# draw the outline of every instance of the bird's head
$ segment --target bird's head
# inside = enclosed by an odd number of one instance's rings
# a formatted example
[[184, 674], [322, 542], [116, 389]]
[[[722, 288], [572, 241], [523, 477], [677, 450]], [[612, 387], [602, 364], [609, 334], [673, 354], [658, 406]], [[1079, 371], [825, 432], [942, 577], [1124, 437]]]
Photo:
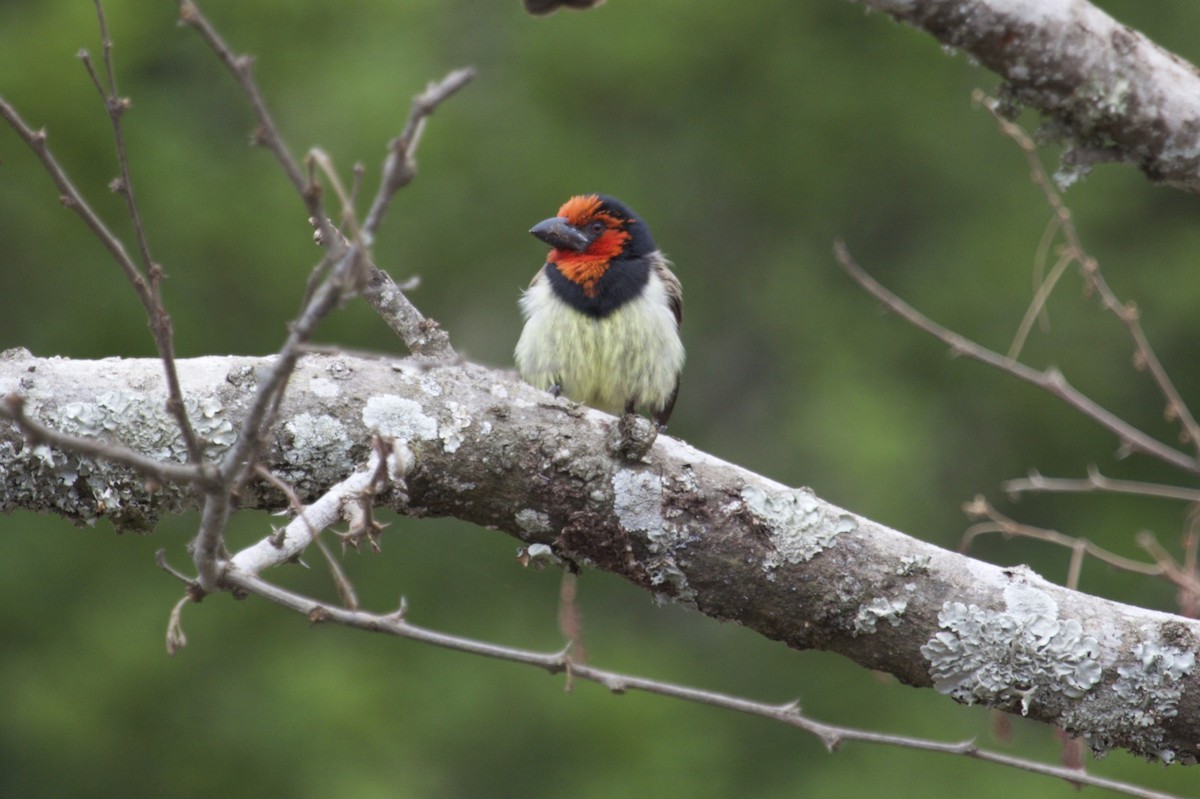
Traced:
[[598, 282], [610, 268], [618, 266], [624, 261], [635, 261], [646, 257], [656, 249], [647, 227], [622, 202], [604, 195], [590, 194], [572, 197], [559, 208], [558, 214], [535, 225], [529, 232], [553, 248], [547, 259], [563, 276], [580, 286], [588, 297], [596, 296]]

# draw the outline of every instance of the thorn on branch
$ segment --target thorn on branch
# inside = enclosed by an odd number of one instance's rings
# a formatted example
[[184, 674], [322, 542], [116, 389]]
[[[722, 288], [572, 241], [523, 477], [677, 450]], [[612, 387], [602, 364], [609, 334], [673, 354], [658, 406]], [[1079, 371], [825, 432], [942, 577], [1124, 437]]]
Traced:
[[801, 702], [799, 698], [798, 698], [777, 707], [779, 712], [784, 715], [802, 715]]
[[187, 645], [187, 638], [182, 627], [181, 615], [184, 605], [193, 601], [190, 594], [182, 598], [174, 605], [170, 614], [166, 635], [166, 645], [167, 653], [172, 657]]
[[408, 604], [406, 596], [402, 595], [400, 598], [397, 610], [387, 616], [386, 620], [397, 625], [405, 624], [408, 610]]

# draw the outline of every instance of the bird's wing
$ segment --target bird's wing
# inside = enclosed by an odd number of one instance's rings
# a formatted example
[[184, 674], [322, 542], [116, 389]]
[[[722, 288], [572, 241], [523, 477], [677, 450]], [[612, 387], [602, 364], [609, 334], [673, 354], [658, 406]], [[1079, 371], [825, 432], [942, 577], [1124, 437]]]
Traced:
[[680, 281], [670, 269], [670, 263], [660, 252], [656, 252], [653, 261], [653, 268], [655, 272], [662, 281], [667, 294], [669, 306], [675, 317], [677, 326], [681, 326], [683, 317], [682, 290]]

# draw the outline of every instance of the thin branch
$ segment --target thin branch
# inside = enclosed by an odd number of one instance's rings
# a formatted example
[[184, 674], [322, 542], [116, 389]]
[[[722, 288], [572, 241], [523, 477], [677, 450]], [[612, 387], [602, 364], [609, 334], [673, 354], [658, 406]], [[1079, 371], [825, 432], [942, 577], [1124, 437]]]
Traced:
[[857, 264], [842, 241], [838, 240], [833, 248], [839, 264], [861, 286], [903, 319], [949, 346], [954, 354], [972, 358], [1037, 387], [1058, 398], [1114, 434], [1129, 449], [1157, 458], [1176, 467], [1192, 473], [1200, 473], [1200, 465], [1195, 458], [1155, 439], [1104, 408], [1069, 384], [1061, 372], [1053, 367], [1042, 371], [1010, 359], [932, 321], [884, 287]]
[[[328, 565], [334, 584], [342, 598], [344, 606], [353, 609], [358, 609], [360, 604], [353, 585], [333, 553], [319, 536], [319, 530], [312, 526], [311, 522], [304, 513], [304, 504], [292, 486], [259, 463], [255, 468], [254, 473], [284, 493], [288, 500], [289, 507], [296, 518], [303, 519], [308, 526], [312, 541], [318, 548]], [[286, 527], [280, 530], [270, 539], [275, 546], [282, 546], [286, 535]]]
[[[448, 337], [437, 325], [423, 316], [408, 300], [389, 277], [369, 263], [368, 251], [370, 243], [394, 194], [415, 176], [415, 152], [427, 119], [437, 107], [474, 78], [475, 70], [467, 68], [453, 71], [440, 81], [431, 84], [415, 98], [405, 128], [389, 146], [389, 155], [384, 164], [381, 184], [364, 223], [361, 227], [364, 243], [350, 262], [356, 266], [365, 255], [368, 260], [362, 262], [372, 290], [366, 292], [366, 299], [400, 336], [414, 354], [437, 359], [454, 357]], [[306, 205], [311, 222], [317, 229], [317, 242], [328, 249], [345, 240], [331, 224], [323, 207], [319, 186], [311, 176], [307, 179], [282, 138], [253, 76], [253, 60], [247, 56], [237, 56], [192, 0], [179, 0], [181, 21], [196, 30], [231, 73], [247, 97], [258, 120], [255, 140], [273, 152]], [[332, 253], [314, 271], [314, 276], [323, 274], [329, 260], [345, 260], [344, 256]], [[306, 294], [305, 308], [312, 305]]]
[[296, 516], [283, 530], [239, 552], [230, 559], [228, 567], [250, 574], [255, 574], [269, 567], [284, 563], [300, 555], [322, 530], [339, 521], [345, 504], [357, 500], [367, 493], [373, 493], [382, 459], [378, 450], [374, 450], [367, 466], [333, 486], [317, 500], [300, 509]]
[[968, 551], [973, 540], [982, 534], [997, 533], [1011, 537], [1024, 537], [1051, 543], [1072, 550], [1073, 556], [1071, 571], [1077, 584], [1079, 567], [1074, 560], [1085, 553], [1118, 569], [1150, 576], [1162, 576], [1169, 570], [1161, 561], [1151, 564], [1126, 558], [1096, 545], [1086, 539], [1066, 535], [1057, 531], [1022, 524], [1000, 513], [980, 495], [962, 508], [969, 518], [987, 518], [989, 522], [972, 525], [964, 534], [960, 548], [962, 552]]
[[353, 610], [358, 610], [361, 606], [355, 589], [352, 582], [343, 569], [336, 556], [321, 538], [317, 537], [313, 540], [326, 562], [330, 571], [332, 581], [342, 601], [344, 607]]
[[385, 322], [403, 341], [413, 355], [431, 360], [451, 360], [457, 357], [448, 335], [437, 322], [424, 316], [408, 298], [387, 272], [372, 265], [369, 271], [368, 287], [363, 296]]
[[[1048, 258], [1051, 246], [1056, 237], [1061, 220], [1057, 215], [1052, 215], [1046, 226], [1035, 253], [1035, 266], [1033, 284], [1033, 288], [1035, 292], [1044, 281], [1045, 265]], [[1049, 325], [1048, 315], [1043, 308], [1039, 318], [1045, 330]], [[1010, 352], [1010, 356], [1016, 358], [1016, 354]]]
[[208, 20], [192, 0], [179, 0], [179, 15], [182, 23], [196, 30], [225, 66], [243, 91], [250, 103], [258, 122], [254, 135], [254, 143], [264, 146], [275, 155], [289, 180], [305, 202], [309, 215], [321, 219], [325, 218], [319, 187], [315, 183], [305, 180], [299, 165], [289, 150], [280, 133], [253, 76], [253, 57], [245, 55], [236, 55], [213, 25]]
[[[1035, 322], [1040, 318], [1045, 318], [1045, 304], [1062, 276], [1073, 261], [1071, 257], [1061, 255], [1047, 277], [1038, 286], [1010, 347], [1007, 354], [1008, 359], [1017, 360]], [[1055, 219], [1062, 219], [1056, 215]]]
[[552, 674], [568, 673], [571, 678], [595, 682], [616, 695], [636, 690], [765, 718], [803, 730], [819, 738], [831, 752], [846, 742], [871, 743], [962, 756], [1056, 778], [1074, 784], [1108, 789], [1143, 799], [1183, 799], [1177, 796], [1090, 774], [1084, 770], [1040, 763], [980, 748], [973, 741], [945, 742], [826, 724], [803, 716], [797, 702], [775, 705], [734, 696], [615, 672], [572, 662], [567, 652], [540, 653], [447, 634], [414, 625], [407, 621], [404, 606], [399, 611], [386, 615], [334, 607], [279, 587], [257, 576], [232, 567], [225, 574], [224, 581], [228, 587], [256, 595], [306, 616], [313, 622], [332, 622], [354, 628], [396, 636], [448, 649], [540, 668]]
[[74, 186], [47, 146], [47, 135], [44, 129], [35, 131], [29, 127], [12, 106], [0, 96], [0, 115], [37, 156], [60, 192], [59, 200], [64, 206], [78, 215], [119, 264], [146, 305], [148, 288], [136, 265], [125, 250], [123, 245], [85, 201], [80, 193]]
[[1154, 535], [1147, 531], [1141, 531], [1136, 538], [1137, 542], [1155, 561], [1160, 567], [1164, 576], [1179, 587], [1194, 596], [1200, 593], [1200, 583], [1193, 568], [1189, 568], [1181, 564], [1168, 552], [1158, 542]]
[[[167, 410], [176, 420], [191, 461], [198, 464], [203, 461], [203, 449], [190, 421], [183, 399], [175, 362], [172, 322], [161, 296], [162, 267], [154, 262], [134, 191], [121, 122], [124, 114], [131, 106], [129, 100], [118, 95], [116, 74], [112, 59], [112, 45], [101, 0], [94, 0], [101, 38], [107, 86], [101, 81], [86, 50], [80, 50], [79, 57], [104, 104], [112, 127], [120, 176], [109, 185], [111, 189], [124, 197], [142, 261], [141, 277], [148, 277], [150, 282], [134, 283], [146, 311], [159, 355], [162, 360], [168, 389]], [[138, 286], [147, 287], [144, 292]]]
[[1024, 493], [1083, 493], [1100, 492], [1151, 497], [1178, 500], [1189, 502], [1200, 502], [1200, 489], [1109, 478], [1100, 473], [1094, 465], [1089, 465], [1087, 479], [1048, 478], [1033, 470], [1027, 477], [1006, 481], [1003, 485], [1005, 491], [1013, 495]]
[[389, 155], [384, 164], [381, 184], [362, 226], [362, 231], [369, 244], [378, 230], [388, 206], [397, 191], [407, 185], [416, 175], [415, 154], [428, 117], [436, 110], [439, 105], [461, 89], [476, 76], [475, 70], [469, 67], [454, 70], [440, 81], [430, 83], [422, 93], [414, 97], [407, 122], [400, 135], [389, 143]]
[[[1124, 324], [1134, 344], [1137, 355], [1135, 362], [1139, 369], [1144, 367], [1150, 371], [1153, 379], [1167, 403], [1166, 416], [1169, 421], [1178, 421], [1185, 439], [1200, 457], [1200, 426], [1157, 357], [1140, 323], [1139, 314], [1135, 305], [1121, 301], [1102, 276], [1097, 260], [1087, 254], [1070, 214], [1037, 155], [1036, 145], [1020, 126], [1008, 120], [1000, 113], [998, 101], [977, 90], [972, 94], [975, 102], [982, 104], [992, 115], [1003, 133], [1017, 144], [1029, 165], [1034, 183], [1041, 189], [1046, 200], [1061, 223], [1061, 231], [1066, 241], [1064, 260], [1078, 262], [1085, 281], [1101, 298], [1101, 306]], [[1053, 280], [1047, 280], [1046, 295], [1053, 287]]]
[[[440, 81], [431, 82], [422, 93], [414, 97], [406, 123], [400, 135], [389, 143], [389, 153], [384, 163], [380, 185], [358, 234], [368, 250], [395, 194], [416, 176], [415, 157], [428, 117], [444, 102], [476, 77], [473, 68], [461, 68], [451, 72]], [[447, 335], [434, 321], [427, 318], [411, 303], [387, 272], [369, 263], [368, 270], [368, 290], [363, 295], [376, 311], [401, 338], [414, 355], [434, 359], [453, 359], [455, 355]]]

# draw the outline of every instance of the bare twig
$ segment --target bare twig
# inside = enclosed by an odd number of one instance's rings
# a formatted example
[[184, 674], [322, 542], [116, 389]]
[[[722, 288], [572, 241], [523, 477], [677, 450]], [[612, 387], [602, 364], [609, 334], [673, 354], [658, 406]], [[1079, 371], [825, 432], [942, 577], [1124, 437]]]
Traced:
[[[332, 487], [317, 500], [304, 507], [280, 534], [275, 534], [239, 552], [230, 559], [229, 567], [249, 573], [257, 573], [266, 568], [286, 562], [298, 556], [313, 541], [320, 531], [340, 521], [344, 504], [357, 501], [365, 494], [373, 491], [380, 459], [379, 451], [373, 451], [367, 466]], [[403, 477], [402, 473], [392, 476]]]
[[79, 216], [117, 262], [134, 288], [149, 316], [157, 345], [167, 370], [167, 378], [170, 394], [167, 407], [179, 423], [190, 455], [194, 462], [199, 462], [196, 455], [198, 445], [181, 401], [174, 402], [179, 395], [178, 379], [175, 372], [169, 320], [155, 299], [155, 293], [121, 242], [107, 227], [74, 186], [47, 146], [47, 137], [44, 130], [35, 131], [28, 126], [12, 106], [0, 97], [0, 115], [30, 147], [38, 157], [60, 193], [60, 202]]
[[[441, 80], [430, 83], [422, 93], [414, 97], [408, 118], [401, 134], [389, 143], [389, 153], [384, 162], [380, 184], [364, 222], [354, 233], [368, 250], [395, 194], [416, 176], [415, 155], [428, 118], [438, 106], [475, 78], [475, 71], [470, 67], [453, 71]], [[426, 318], [409, 300], [388, 274], [373, 264], [368, 264], [368, 289], [363, 295], [385, 321], [401, 338], [414, 355], [434, 359], [453, 359], [455, 355], [445, 332], [432, 320]]]
[[[385, 162], [381, 184], [361, 230], [363, 242], [348, 261], [355, 271], [362, 269], [371, 286], [365, 297], [391, 327], [399, 333], [413, 354], [431, 358], [453, 358], [447, 335], [413, 306], [387, 275], [370, 264], [369, 245], [394, 194], [415, 176], [414, 154], [427, 118], [443, 102], [473, 79], [475, 72], [470, 68], [456, 70], [429, 87], [414, 99], [408, 120], [401, 134], [389, 146], [389, 155]], [[273, 152], [308, 208], [310, 220], [317, 229], [317, 242], [327, 248], [335, 248], [346, 241], [330, 223], [322, 204], [320, 188], [311, 175], [308, 179], [282, 139], [253, 76], [253, 60], [246, 56], [237, 56], [192, 0], [179, 0], [181, 21], [197, 30], [239, 84], [250, 102], [258, 121], [255, 139]], [[347, 262], [347, 256], [335, 250], [314, 271], [314, 276], [323, 276], [332, 261]], [[306, 295], [305, 308], [313, 305]]]
[[472, 67], [455, 69], [440, 81], [430, 83], [422, 93], [414, 97], [407, 122], [400, 135], [389, 143], [389, 155], [384, 164], [381, 184], [362, 226], [362, 231], [369, 245], [382, 222], [386, 209], [397, 191], [411, 182], [416, 172], [415, 154], [428, 117], [436, 110], [438, 106], [474, 79], [476, 73]]
[[47, 135], [44, 129], [36, 131], [29, 127], [12, 106], [0, 97], [0, 115], [26, 144], [31, 148], [60, 192], [59, 200], [64, 206], [78, 215], [119, 264], [145, 304], [148, 300], [148, 288], [136, 265], [125, 250], [123, 245], [87, 203], [72, 183], [47, 146]]
[[567, 652], [540, 653], [447, 634], [410, 624], [403, 610], [385, 615], [334, 607], [279, 587], [254, 574], [232, 568], [225, 576], [228, 585], [263, 598], [304, 615], [314, 622], [331, 622], [354, 628], [396, 636], [448, 649], [540, 668], [552, 674], [569, 672], [572, 678], [597, 683], [616, 695], [636, 690], [765, 718], [803, 730], [817, 737], [832, 752], [847, 742], [871, 743], [961, 756], [1002, 765], [1064, 780], [1072, 784], [1103, 788], [1143, 799], [1183, 799], [1177, 796], [1090, 774], [1082, 769], [1045, 764], [979, 748], [974, 741], [944, 742], [833, 725], [810, 719], [802, 714], [796, 701], [775, 705], [711, 691], [609, 671], [573, 662]]
[[[1020, 126], [1007, 119], [999, 112], [999, 102], [977, 89], [973, 95], [974, 101], [983, 105], [992, 115], [1002, 131], [1019, 146], [1029, 165], [1033, 181], [1042, 191], [1056, 218], [1066, 243], [1062, 257], [1056, 268], [1059, 275], [1069, 262], [1079, 263], [1084, 281], [1101, 298], [1101, 306], [1124, 324], [1135, 346], [1137, 367], [1148, 369], [1167, 404], [1165, 418], [1180, 423], [1183, 439], [1200, 456], [1200, 426], [1157, 357], [1141, 326], [1136, 306], [1121, 301], [1102, 276], [1096, 259], [1087, 254], [1070, 214], [1037, 155], [1036, 145]], [[1040, 309], [1058, 277], [1052, 273], [1029, 310]], [[1013, 346], [1019, 351], [1020, 336]]]
[[[1062, 276], [1074, 260], [1066, 255], [1060, 255], [1049, 274], [1036, 288], [1034, 297], [1027, 309], [1007, 353], [1008, 359], [1017, 360], [1035, 321], [1046, 318], [1045, 307], [1047, 301]], [[1056, 215], [1055, 219], [1062, 225], [1061, 217]]]
[[191, 597], [184, 595], [173, 607], [169, 617], [166, 638], [166, 648], [169, 655], [173, 656], [187, 645], [187, 638], [182, 626], [182, 611], [184, 606], [192, 601]]
[[1005, 491], [1013, 495], [1024, 493], [1082, 493], [1101, 492], [1179, 500], [1189, 502], [1200, 502], [1200, 489], [1109, 478], [1100, 473], [1094, 465], [1088, 465], [1088, 477], [1082, 479], [1048, 478], [1033, 470], [1027, 477], [1010, 480], [1003, 484]]
[[402, 290], [384, 270], [371, 267], [367, 291], [362, 295], [387, 324], [403, 341], [413, 355], [435, 361], [448, 361], [457, 357], [450, 343], [449, 337], [436, 321], [425, 317], [407, 297]]
[[[1058, 216], [1052, 215], [1039, 242], [1035, 255], [1035, 262], [1033, 288], [1035, 293], [1045, 280], [1045, 265], [1053, 242], [1057, 235], [1058, 229], [1061, 222]], [[1038, 316], [1045, 329], [1049, 323], [1047, 312], [1043, 309]], [[1018, 358], [1018, 355], [1010, 350], [1010, 357]]]
[[1165, 577], [1194, 598], [1200, 594], [1200, 580], [1197, 576], [1194, 565], [1181, 564], [1168, 552], [1158, 542], [1154, 535], [1148, 531], [1142, 531], [1136, 536], [1137, 543], [1153, 558]]
[[[412, 180], [416, 173], [415, 155], [428, 117], [446, 100], [475, 78], [475, 71], [470, 68], [456, 69], [439, 81], [430, 83], [424, 91], [413, 99], [409, 116], [401, 134], [390, 142], [379, 188], [360, 230], [361, 240], [369, 247], [395, 194]], [[450, 359], [455, 356], [447, 335], [434, 321], [428, 319], [414, 306], [386, 272], [372, 265], [369, 269], [369, 289], [364, 296], [385, 321], [402, 339], [414, 355], [435, 359]]]
[[1182, 570], [1189, 577], [1191, 588], [1180, 588], [1178, 602], [1181, 613], [1190, 618], [1196, 618], [1200, 613], [1200, 505], [1193, 505], [1189, 513], [1184, 535], [1182, 548], [1184, 553], [1182, 561]]
[[989, 521], [972, 525], [964, 534], [960, 549], [966, 553], [975, 538], [983, 534], [998, 533], [1006, 536], [1032, 538], [1065, 547], [1074, 553], [1069, 575], [1077, 585], [1080, 566], [1078, 559], [1087, 554], [1118, 569], [1150, 576], [1162, 576], [1169, 570], [1160, 562], [1151, 564], [1123, 557], [1096, 545], [1086, 539], [1066, 535], [1057, 531], [1040, 528], [1020, 523], [999, 512], [981, 496], [976, 496], [972, 501], [964, 505], [963, 510], [971, 518], [984, 518]]
[[336, 556], [329, 548], [321, 538], [317, 537], [313, 540], [322, 554], [330, 570], [331, 577], [344, 606], [352, 610], [360, 609], [360, 603], [355, 589], [352, 582], [346, 574]]
[[142, 261], [142, 268], [134, 285], [144, 305], [164, 369], [168, 390], [167, 409], [176, 420], [191, 461], [198, 464], [203, 460], [202, 446], [192, 426], [184, 404], [175, 362], [172, 322], [161, 296], [162, 267], [153, 260], [133, 187], [121, 121], [125, 112], [131, 107], [129, 100], [119, 96], [116, 75], [112, 59], [112, 45], [101, 0], [94, 0], [101, 38], [107, 86], [100, 79], [86, 50], [81, 50], [79, 56], [105, 106], [112, 127], [120, 176], [109, 187], [124, 197]]
[[248, 99], [258, 122], [253, 139], [254, 143], [264, 146], [273, 153], [306, 206], [309, 216], [317, 220], [319, 224], [327, 224], [319, 184], [305, 179], [299, 165], [284, 141], [277, 127], [253, 76], [253, 57], [244, 55], [237, 56], [192, 0], [179, 0], [179, 13], [181, 22], [195, 29], [227, 68]]
[[1061, 372], [1054, 368], [1036, 370], [1018, 361], [1012, 360], [934, 322], [906, 303], [879, 283], [857, 264], [842, 241], [838, 240], [833, 248], [839, 264], [861, 286], [903, 319], [949, 346], [954, 354], [970, 357], [1050, 393], [1114, 434], [1127, 448], [1159, 459], [1171, 465], [1192, 473], [1200, 473], [1200, 465], [1195, 458], [1155, 439], [1104, 408], [1069, 384]]

